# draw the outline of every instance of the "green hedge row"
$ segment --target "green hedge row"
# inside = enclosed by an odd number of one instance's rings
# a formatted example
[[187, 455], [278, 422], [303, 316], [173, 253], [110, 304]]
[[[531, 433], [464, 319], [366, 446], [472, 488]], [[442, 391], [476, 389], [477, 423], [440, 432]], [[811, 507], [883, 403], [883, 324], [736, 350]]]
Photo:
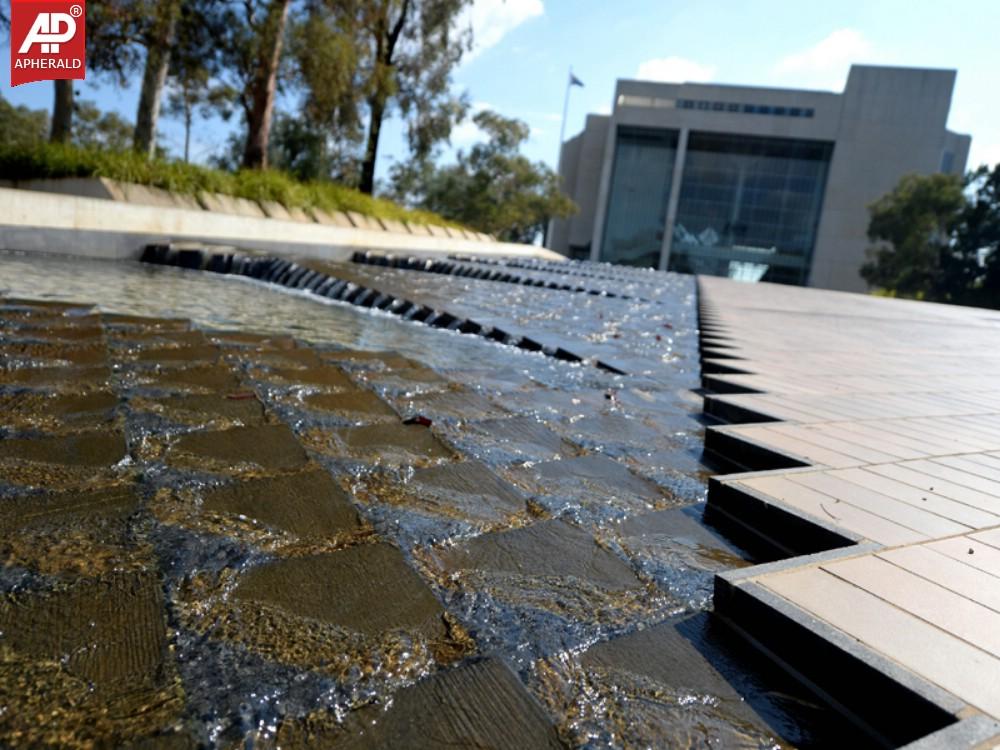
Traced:
[[374, 217], [448, 226], [456, 225], [431, 212], [406, 209], [388, 200], [376, 198], [331, 182], [302, 182], [285, 173], [271, 170], [242, 170], [235, 173], [179, 162], [145, 158], [131, 151], [118, 152], [80, 148], [67, 145], [44, 143], [29, 147], [0, 147], [0, 179], [16, 181], [76, 177], [101, 177], [156, 187], [192, 196], [203, 190], [254, 200], [274, 200], [289, 208], [319, 208], [329, 211], [354, 211]]

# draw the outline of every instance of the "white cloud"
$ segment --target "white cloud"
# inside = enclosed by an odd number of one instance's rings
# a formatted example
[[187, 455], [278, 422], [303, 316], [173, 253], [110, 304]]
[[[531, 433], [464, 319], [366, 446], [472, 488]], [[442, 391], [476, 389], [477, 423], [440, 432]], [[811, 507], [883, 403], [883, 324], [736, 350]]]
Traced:
[[991, 168], [1000, 164], [1000, 143], [979, 143], [975, 137], [973, 138], [967, 165], [967, 169], [974, 169], [982, 164], [986, 164]]
[[636, 77], [641, 80], [676, 83], [693, 82], [708, 82], [714, 77], [716, 70], [715, 66], [701, 64], [695, 61], [675, 56], [648, 60], [639, 65]]
[[473, 35], [473, 49], [465, 56], [464, 61], [470, 60], [499, 43], [505, 35], [528, 20], [543, 15], [544, 9], [542, 0], [476, 0], [463, 10], [457, 22], [458, 27], [462, 29], [471, 27]]
[[816, 85], [828, 88], [839, 88], [846, 79], [847, 70], [852, 63], [865, 62], [873, 62], [873, 47], [860, 31], [848, 28], [834, 31], [812, 47], [782, 58], [774, 67], [775, 74], [795, 79], [802, 85]]
[[494, 109], [489, 102], [483, 101], [476, 101], [471, 104], [469, 112], [466, 118], [451, 130], [450, 139], [451, 145], [457, 148], [471, 145], [481, 139], [482, 132], [472, 120], [473, 116], [481, 111]]

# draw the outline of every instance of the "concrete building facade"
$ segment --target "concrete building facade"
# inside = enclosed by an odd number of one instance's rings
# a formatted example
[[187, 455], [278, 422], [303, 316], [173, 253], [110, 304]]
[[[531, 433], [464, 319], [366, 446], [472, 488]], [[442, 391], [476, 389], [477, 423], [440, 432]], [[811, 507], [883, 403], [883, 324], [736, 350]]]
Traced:
[[843, 93], [703, 84], [668, 84], [619, 79], [611, 116], [588, 115], [584, 130], [561, 146], [560, 171], [564, 188], [580, 208], [572, 218], [553, 222], [546, 246], [571, 257], [752, 280], [763, 280], [851, 291], [866, 289], [858, 272], [866, 253], [869, 204], [891, 190], [906, 173], [964, 173], [971, 139], [946, 129], [956, 71], [854, 65]]

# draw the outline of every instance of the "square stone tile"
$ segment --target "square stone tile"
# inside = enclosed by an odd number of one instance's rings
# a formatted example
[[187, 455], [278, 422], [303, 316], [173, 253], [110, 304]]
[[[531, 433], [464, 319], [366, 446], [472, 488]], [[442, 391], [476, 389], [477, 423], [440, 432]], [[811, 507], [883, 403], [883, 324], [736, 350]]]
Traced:
[[295, 617], [321, 621], [375, 637], [389, 630], [409, 630], [431, 639], [446, 638], [443, 609], [428, 587], [406, 563], [401, 552], [388, 543], [364, 544], [327, 554], [278, 560], [252, 569], [243, 576], [234, 593], [237, 600], [252, 601], [276, 607]]
[[440, 553], [446, 571], [475, 570], [536, 576], [570, 577], [586, 581], [611, 592], [640, 586], [640, 582], [628, 565], [606, 549], [597, 545], [592, 534], [574, 525], [558, 520], [549, 520], [510, 531], [489, 533], [470, 540]]
[[250, 465], [267, 470], [289, 469], [305, 465], [308, 460], [307, 454], [290, 429], [284, 425], [264, 425], [217, 431], [193, 432], [182, 435], [170, 448], [167, 455], [170, 462], [189, 466], [200, 462], [224, 468]]
[[361, 527], [361, 520], [346, 494], [336, 483], [325, 469], [316, 467], [297, 473], [238, 481], [209, 490], [203, 494], [203, 510], [239, 515], [302, 537], [332, 537], [339, 533], [355, 531]]

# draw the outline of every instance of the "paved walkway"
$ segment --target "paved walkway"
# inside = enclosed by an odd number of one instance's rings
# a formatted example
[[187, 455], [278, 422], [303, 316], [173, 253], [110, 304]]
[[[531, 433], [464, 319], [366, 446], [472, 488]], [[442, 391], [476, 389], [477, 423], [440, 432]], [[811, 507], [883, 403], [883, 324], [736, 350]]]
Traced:
[[[960, 742], [973, 745], [1000, 729], [976, 714], [1000, 719], [1000, 313], [773, 285], [744, 285], [707, 277], [700, 280], [706, 386], [706, 411], [736, 424], [711, 428], [705, 444], [727, 462], [750, 471], [715, 478], [708, 501], [728, 521], [742, 525], [783, 554], [821, 551], [837, 536], [846, 546], [837, 552], [797, 558], [721, 577], [719, 591], [749, 593], [769, 611], [780, 611], [898, 681], [977, 729]], [[778, 657], [793, 664], [820, 658], [806, 640], [774, 645]], [[725, 616], [729, 599], [722, 596], [716, 607]], [[752, 633], [755, 623], [743, 621], [737, 625]]]

